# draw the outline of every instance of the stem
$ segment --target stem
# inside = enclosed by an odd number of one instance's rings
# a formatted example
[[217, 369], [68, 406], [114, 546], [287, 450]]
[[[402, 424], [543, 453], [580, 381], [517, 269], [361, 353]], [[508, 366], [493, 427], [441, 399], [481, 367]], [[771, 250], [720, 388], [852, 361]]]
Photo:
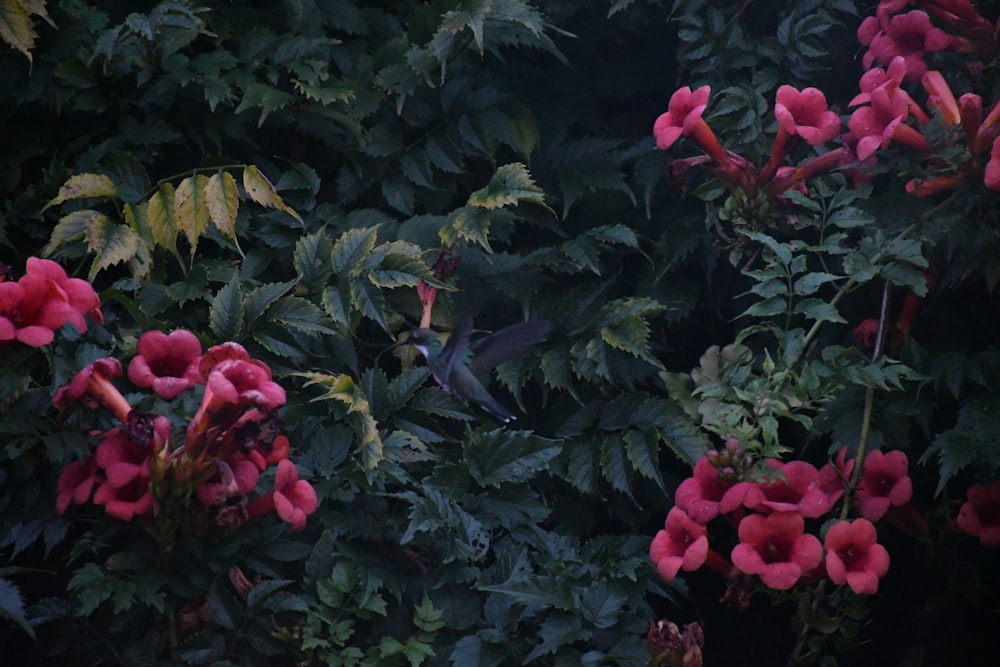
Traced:
[[[949, 206], [957, 197], [957, 193], [953, 193], [945, 200], [920, 215], [909, 225], [890, 241], [870, 259], [870, 263], [874, 265], [880, 262], [886, 256], [893, 245], [905, 239], [918, 228], [921, 224]], [[805, 335], [799, 356], [790, 363], [788, 367], [794, 367], [799, 361], [811, 342], [818, 333], [824, 321], [816, 321]], [[843, 297], [857, 286], [861, 282], [852, 276], [844, 283], [830, 301], [830, 306], [835, 306]]]
[[[845, 488], [844, 501], [841, 509], [840, 520], [847, 518], [852, 502], [854, 492], [862, 474], [868, 438], [870, 434], [875, 393], [875, 388], [870, 386], [866, 388], [861, 427], [859, 437], [858, 450], [855, 456], [855, 464]], [[888, 304], [891, 284], [885, 280], [883, 291], [877, 336], [872, 354], [872, 361], [876, 362], [881, 355], [886, 333]]]
[[193, 175], [203, 172], [213, 172], [234, 169], [246, 168], [248, 165], [241, 163], [235, 163], [206, 167], [197, 167], [159, 179], [155, 183], [152, 187], [141, 195], [140, 200], [143, 200], [151, 196], [165, 183], [189, 175]]

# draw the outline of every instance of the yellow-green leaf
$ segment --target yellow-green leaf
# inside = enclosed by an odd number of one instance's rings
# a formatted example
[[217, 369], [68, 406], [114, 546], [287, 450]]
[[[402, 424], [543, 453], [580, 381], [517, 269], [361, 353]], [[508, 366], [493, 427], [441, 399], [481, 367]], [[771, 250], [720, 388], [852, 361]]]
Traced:
[[31, 63], [32, 57], [30, 51], [33, 47], [37, 36], [27, 8], [21, 0], [0, 0], [0, 36], [5, 42], [25, 55]]
[[205, 198], [211, 220], [219, 231], [227, 238], [236, 240], [235, 226], [239, 203], [238, 188], [235, 180], [229, 172], [218, 172], [208, 179], [205, 189]]
[[208, 177], [200, 174], [183, 179], [177, 189], [175, 195], [175, 210], [177, 229], [185, 234], [191, 247], [191, 256], [195, 254], [199, 238], [204, 234], [208, 227], [210, 218], [205, 196], [205, 188], [208, 183]]
[[117, 197], [117, 188], [110, 178], [102, 174], [84, 173], [71, 176], [61, 187], [56, 197], [47, 204], [46, 208], [70, 200], [95, 197]]
[[243, 171], [243, 186], [252, 200], [260, 205], [270, 208], [274, 208], [285, 212], [292, 216], [301, 223], [303, 222], [298, 213], [284, 202], [271, 183], [254, 165], [248, 165]]
[[147, 205], [146, 218], [154, 243], [166, 249], [177, 256], [176, 239], [178, 232], [175, 211], [175, 203], [176, 195], [174, 187], [169, 183], [164, 183], [150, 198]]
[[95, 216], [86, 231], [86, 238], [88, 249], [96, 255], [89, 272], [89, 279], [93, 280], [98, 272], [110, 266], [124, 262], [133, 262], [140, 254], [140, 244], [144, 247], [139, 236], [128, 225], [116, 223], [105, 216]]
[[544, 192], [534, 182], [526, 166], [520, 163], [512, 163], [499, 167], [487, 186], [472, 193], [469, 198], [469, 205], [490, 209], [502, 207], [526, 201], [546, 206], [544, 199]]

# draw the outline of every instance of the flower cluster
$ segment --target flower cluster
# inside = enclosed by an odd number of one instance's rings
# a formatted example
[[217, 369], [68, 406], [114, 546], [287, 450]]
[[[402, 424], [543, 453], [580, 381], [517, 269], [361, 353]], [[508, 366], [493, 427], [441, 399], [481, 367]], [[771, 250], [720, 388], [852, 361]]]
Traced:
[[[783, 193], [792, 188], [803, 190], [806, 179], [823, 173], [870, 162], [876, 152], [896, 143], [930, 157], [931, 177], [908, 182], [907, 191], [920, 197], [956, 188], [968, 178], [981, 178], [987, 187], [1000, 190], [1000, 99], [985, 114], [982, 96], [970, 92], [956, 98], [942, 73], [928, 68], [926, 54], [946, 50], [976, 55], [986, 62], [996, 55], [997, 43], [993, 26], [975, 10], [968, 0], [918, 0], [921, 9], [900, 13], [910, 0], [882, 0], [874, 17], [868, 17], [857, 31], [860, 42], [869, 48], [864, 57], [866, 70], [859, 82], [860, 93], [852, 99], [847, 132], [841, 135], [842, 120], [828, 108], [824, 93], [814, 88], [797, 89], [784, 84], [776, 91], [774, 113], [779, 125], [769, 161], [758, 170], [745, 158], [724, 148], [703, 117], [711, 92], [709, 86], [680, 88], [671, 95], [667, 111], [655, 120], [653, 131], [658, 149], [669, 149], [682, 135], [699, 147], [706, 155], [673, 161], [668, 172], [676, 182], [694, 166], [706, 166], [731, 193], [740, 193], [759, 207], [768, 199], [781, 201]], [[969, 157], [957, 167], [934, 157], [928, 139], [932, 116], [902, 86], [918, 80], [925, 92], [926, 106], [936, 112], [946, 126], [962, 133]], [[795, 166], [784, 164], [795, 144], [803, 142], [817, 148], [839, 137], [841, 145]], [[932, 17], [949, 30], [934, 26]], [[855, 180], [865, 177], [854, 170]], [[878, 61], [885, 69], [872, 66]]]
[[784, 164], [795, 145], [803, 142], [816, 148], [836, 138], [841, 130], [841, 119], [829, 108], [824, 94], [816, 88], [797, 89], [787, 84], [777, 89], [774, 111], [779, 127], [770, 158], [759, 170], [746, 158], [722, 147], [717, 137], [703, 117], [712, 90], [708, 85], [694, 90], [685, 86], [674, 92], [669, 101], [668, 110], [656, 119], [653, 130], [657, 148], [667, 150], [683, 135], [704, 151], [706, 155], [674, 161], [669, 169], [675, 180], [696, 166], [708, 166], [716, 177], [732, 192], [741, 192], [753, 198], [760, 194], [774, 199], [790, 189], [804, 187], [802, 182], [806, 179], [845, 165], [853, 159], [847, 149], [837, 149], [814, 157], [798, 167]]
[[82, 279], [69, 278], [63, 268], [52, 260], [31, 257], [26, 261], [26, 274], [15, 282], [6, 280], [8, 271], [5, 267], [0, 273], [0, 342], [16, 340], [33, 347], [42, 347], [53, 342], [55, 332], [69, 322], [80, 332], [86, 332], [88, 327], [86, 317], [103, 324], [103, 318], [98, 297], [92, 286]]
[[[83, 504], [91, 500], [112, 516], [127, 521], [137, 517], [174, 523], [182, 513], [199, 524], [236, 525], [271, 511], [300, 531], [319, 502], [311, 484], [298, 478], [297, 468], [289, 459], [289, 440], [279, 432], [278, 410], [285, 402], [285, 391], [272, 380], [270, 369], [233, 341], [211, 348], [203, 354], [199, 340], [191, 332], [180, 330], [168, 334], [158, 331], [145, 332], [138, 340], [137, 354], [129, 364], [127, 374], [134, 387], [151, 390], [160, 400], [172, 401], [189, 393], [202, 392], [200, 406], [187, 424], [173, 424], [168, 417], [135, 409], [113, 383], [124, 375], [119, 360], [105, 357], [86, 367], [54, 395], [53, 404], [61, 410], [74, 403], [107, 409], [122, 424], [103, 433], [95, 450], [83, 460], [70, 463], [59, 477], [57, 507], [61, 514], [72, 504]], [[248, 496], [256, 489], [262, 471], [276, 465], [275, 488], [251, 501]]]
[[[837, 585], [847, 585], [857, 594], [873, 594], [889, 567], [889, 553], [878, 543], [874, 523], [886, 515], [892, 507], [906, 506], [913, 492], [905, 453], [873, 451], [866, 456], [851, 503], [860, 518], [836, 521], [826, 530], [823, 541], [806, 531], [806, 520], [823, 519], [842, 498], [856, 462], [846, 459], [846, 449], [842, 449], [836, 460], [819, 469], [805, 461], [767, 461], [763, 475], [737, 440], [730, 438], [722, 451], [710, 451], [697, 462], [692, 476], [681, 483], [663, 529], [653, 538], [649, 554], [661, 578], [670, 582], [680, 570], [693, 571], [705, 565], [721, 573], [757, 575], [768, 588], [786, 591], [804, 578], [819, 578], [824, 574]], [[732, 549], [729, 561], [709, 547], [708, 524], [719, 516], [736, 527], [739, 543]]]
[[[942, 72], [930, 68], [925, 58], [929, 53], [947, 51], [970, 54], [987, 63], [997, 55], [997, 43], [994, 27], [978, 13], [969, 0], [920, 0], [914, 3], [921, 8], [902, 13], [909, 0], [882, 0], [873, 17], [866, 18], [858, 30], [858, 39], [869, 48], [864, 57], [866, 71], [859, 82], [861, 93], [852, 100], [851, 106], [862, 105], [853, 112], [849, 121], [850, 135], [845, 141], [856, 142], [858, 158], [863, 160], [896, 142], [927, 155], [931, 177], [908, 182], [907, 192], [919, 196], [926, 196], [953, 189], [969, 179], [981, 179], [988, 188], [1000, 189], [1000, 126], [1000, 101], [996, 101], [984, 115], [984, 99], [972, 91], [956, 97]], [[935, 156], [931, 141], [931, 115], [901, 86], [905, 83], [918, 81], [926, 94], [926, 107], [936, 113], [946, 128], [960, 137], [968, 154], [958, 165]], [[876, 61], [884, 65], [885, 69], [871, 66]]]

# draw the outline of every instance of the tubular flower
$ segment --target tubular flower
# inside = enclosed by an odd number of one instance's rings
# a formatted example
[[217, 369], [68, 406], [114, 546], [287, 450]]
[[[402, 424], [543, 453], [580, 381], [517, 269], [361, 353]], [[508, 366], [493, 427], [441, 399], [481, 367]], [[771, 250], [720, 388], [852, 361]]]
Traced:
[[94, 496], [94, 504], [103, 505], [108, 514], [128, 522], [135, 516], [152, 515], [156, 509], [150, 486], [149, 460], [149, 452], [147, 448], [134, 442], [125, 435], [122, 429], [113, 429], [99, 446], [95, 454], [98, 467], [104, 470], [106, 479], [96, 490]]
[[308, 482], [299, 479], [297, 469], [291, 461], [284, 459], [278, 463], [274, 490], [254, 500], [248, 508], [248, 514], [251, 518], [262, 515], [272, 510], [276, 511], [281, 519], [291, 524], [293, 531], [300, 531], [305, 527], [306, 517], [314, 512], [318, 506], [318, 500], [314, 489]]
[[680, 483], [675, 494], [675, 506], [684, 511], [696, 522], [704, 525], [720, 514], [720, 502], [724, 494], [732, 485], [719, 478], [719, 471], [706, 457], [702, 457], [696, 464], [692, 476]]
[[781, 128], [792, 136], [798, 136], [812, 146], [816, 146], [831, 140], [838, 136], [842, 125], [837, 114], [829, 110], [825, 96], [819, 89], [808, 87], [800, 91], [789, 85], [783, 85], [776, 92], [775, 115]]
[[989, 547], [1000, 547], [1000, 482], [995, 482], [991, 486], [975, 485], [969, 488], [967, 492], [967, 501], [962, 505], [957, 520], [958, 526], [965, 532], [978, 538], [983, 545]]
[[228, 461], [215, 460], [216, 473], [212, 478], [198, 486], [196, 494], [200, 502], [207, 506], [223, 504], [227, 499], [236, 496], [245, 496], [254, 490], [259, 480], [260, 473], [257, 465], [241, 452], [235, 452]]
[[780, 471], [783, 477], [765, 485], [758, 485], [748, 493], [744, 501], [745, 507], [767, 514], [774, 512], [797, 512], [806, 518], [816, 518], [823, 515], [831, 508], [832, 504], [821, 486], [817, 469], [806, 461], [795, 460], [785, 463], [775, 460], [769, 460], [768, 465]]
[[886, 8], [880, 6], [875, 17], [867, 17], [859, 27], [857, 35], [860, 42], [869, 47], [863, 59], [864, 67], [869, 68], [875, 59], [886, 64], [896, 57], [904, 57], [906, 64], [906, 79], [911, 81], [920, 79], [928, 67], [923, 57], [928, 53], [939, 51], [948, 48], [954, 39], [942, 30], [933, 26], [927, 13], [916, 10], [890, 17]]
[[196, 386], [200, 379], [198, 363], [202, 352], [200, 343], [194, 334], [185, 330], [176, 330], [169, 334], [158, 331], [148, 331], [141, 335], [137, 344], [137, 355], [130, 362], [128, 368], [128, 377], [135, 386], [143, 388], [151, 388], [161, 399], [171, 400], [187, 389]]
[[101, 405], [108, 409], [123, 423], [127, 423], [132, 407], [110, 380], [121, 377], [122, 371], [120, 362], [116, 358], [106, 357], [97, 360], [76, 374], [69, 384], [58, 389], [52, 400], [52, 405], [61, 410], [67, 408], [70, 402], [79, 401], [89, 407]]
[[81, 461], [73, 461], [64, 468], [57, 481], [58, 494], [56, 504], [56, 508], [59, 514], [64, 514], [70, 504], [84, 504], [89, 500], [95, 486], [99, 484], [101, 480], [97, 473], [97, 464], [94, 456], [89, 456]]
[[937, 110], [946, 124], [950, 126], [959, 125], [962, 121], [961, 111], [952, 91], [941, 73], [937, 71], [926, 71], [921, 78], [921, 83], [928, 95], [928, 104]]
[[201, 405], [189, 424], [186, 439], [187, 455], [196, 460], [204, 456], [206, 448], [222, 433], [236, 422], [244, 413], [254, 408], [267, 411], [283, 405], [286, 399], [284, 388], [272, 381], [270, 369], [260, 361], [232, 358], [218, 363], [208, 374], [205, 392]]
[[909, 98], [901, 89], [891, 86], [880, 86], [871, 91], [871, 105], [857, 108], [852, 114], [849, 120], [850, 133], [857, 139], [856, 153], [859, 159], [863, 161], [880, 148], [887, 148], [894, 139], [916, 150], [925, 151], [927, 147], [924, 138], [913, 128], [902, 123], [909, 116]]
[[885, 453], [875, 449], [865, 457], [864, 466], [858, 486], [855, 502], [858, 510], [864, 518], [875, 521], [883, 517], [891, 506], [901, 506], [908, 502], [912, 495], [912, 482], [908, 474], [908, 460], [903, 452], [896, 450]]
[[664, 528], [655, 535], [650, 546], [650, 560], [654, 564], [661, 579], [668, 582], [675, 578], [679, 570], [694, 571], [707, 562], [709, 566], [727, 572], [729, 568], [723, 559], [709, 548], [705, 526], [692, 519], [680, 508], [672, 507], [665, 520]]
[[882, 545], [878, 544], [876, 530], [871, 522], [863, 518], [852, 521], [842, 520], [831, 526], [826, 535], [824, 543], [827, 551], [825, 562], [827, 574], [836, 585], [847, 584], [857, 595], [869, 595], [877, 592], [879, 579], [888, 572], [890, 561], [888, 552]]
[[707, 105], [711, 90], [710, 86], [705, 85], [693, 91], [687, 86], [679, 89], [673, 93], [668, 105], [668, 111], [660, 115], [655, 121], [653, 131], [658, 149], [665, 150], [671, 147], [679, 137], [686, 136], [703, 150], [720, 165], [724, 165], [729, 161], [717, 138], [702, 116]]
[[799, 512], [777, 512], [769, 515], [751, 514], [742, 519], [738, 528], [740, 543], [733, 548], [731, 558], [734, 566], [744, 573], [759, 575], [764, 584], [776, 590], [786, 590], [795, 585], [802, 575], [815, 569], [823, 559], [823, 550], [819, 539], [812, 535], [804, 533], [804, 519]]
[[72, 324], [80, 332], [87, 332], [86, 315], [99, 322], [103, 321], [98, 297], [92, 286], [84, 280], [68, 277], [63, 268], [52, 260], [29, 257], [26, 263], [26, 273], [16, 283], [4, 281], [0, 285], [0, 340], [17, 340], [33, 347], [48, 345], [54, 338], [54, 332], [67, 323]]
[[995, 190], [1000, 190], [1000, 138], [996, 138], [993, 143], [990, 155], [990, 159], [985, 168], [984, 181], [986, 186]]

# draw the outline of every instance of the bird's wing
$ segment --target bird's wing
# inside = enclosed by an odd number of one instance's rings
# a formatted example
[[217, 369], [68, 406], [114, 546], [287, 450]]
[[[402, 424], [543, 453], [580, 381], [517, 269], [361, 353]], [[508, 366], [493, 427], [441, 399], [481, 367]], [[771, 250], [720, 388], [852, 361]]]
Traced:
[[451, 377], [452, 371], [456, 363], [460, 363], [460, 359], [464, 351], [469, 349], [472, 326], [472, 322], [471, 318], [467, 317], [461, 320], [456, 326], [445, 345], [443, 352], [446, 363], [444, 371], [444, 379]]
[[472, 353], [471, 369], [474, 374], [479, 375], [488, 371], [503, 362], [516, 357], [534, 345], [543, 341], [551, 330], [551, 326], [546, 320], [532, 320], [510, 326], [473, 342], [471, 346]]

